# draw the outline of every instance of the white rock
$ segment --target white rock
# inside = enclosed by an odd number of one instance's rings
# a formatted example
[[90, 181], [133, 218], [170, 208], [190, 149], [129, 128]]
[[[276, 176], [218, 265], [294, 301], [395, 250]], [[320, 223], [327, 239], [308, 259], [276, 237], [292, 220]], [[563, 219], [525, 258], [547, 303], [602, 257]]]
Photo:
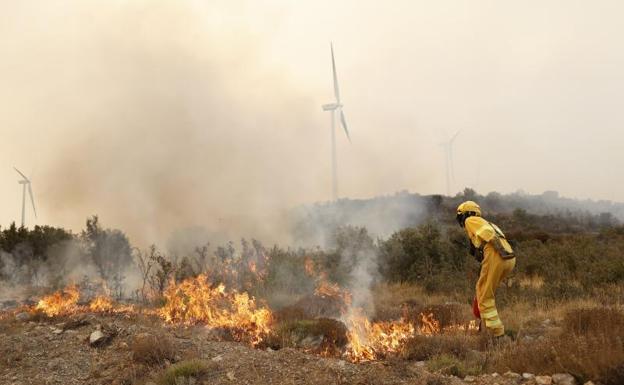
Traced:
[[228, 380], [233, 381], [235, 380], [235, 376], [233, 371], [228, 371], [226, 374], [226, 378], [227, 376]]
[[61, 329], [56, 329], [56, 328], [52, 330], [52, 333], [58, 335], [63, 333], [63, 330]]
[[469, 375], [464, 378], [464, 382], [466, 382], [471, 383], [476, 381], [476, 378], [473, 376], [472, 376]]
[[97, 344], [102, 342], [106, 337], [100, 330], [95, 330], [97, 331], [92, 332], [89, 338], [89, 341], [91, 345], [97, 345]]
[[555, 385], [577, 385], [575, 378], [571, 375], [567, 373], [557, 373], [552, 376], [552, 379]]
[[491, 374], [492, 377], [496, 377], [494, 378], [501, 376], [496, 372], [495, 372]]
[[513, 379], [518, 379], [522, 376], [520, 374], [513, 372], [509, 371], [504, 374], [505, 377]]
[[592, 381], [588, 381], [583, 385], [595, 385]]
[[223, 360], [223, 357], [220, 355], [218, 355], [214, 357], [211, 360], [214, 362], [219, 362]]
[[531, 373], [526, 373], [526, 372], [522, 374], [522, 378], [526, 380], [529, 380], [535, 377], [535, 375]]
[[416, 367], [421, 367], [421, 368], [426, 366], [426, 362], [424, 361], [417, 361], [415, 364]]
[[536, 384], [541, 385], [551, 385], [552, 383], [552, 378], [549, 376], [536, 376], [535, 378]]

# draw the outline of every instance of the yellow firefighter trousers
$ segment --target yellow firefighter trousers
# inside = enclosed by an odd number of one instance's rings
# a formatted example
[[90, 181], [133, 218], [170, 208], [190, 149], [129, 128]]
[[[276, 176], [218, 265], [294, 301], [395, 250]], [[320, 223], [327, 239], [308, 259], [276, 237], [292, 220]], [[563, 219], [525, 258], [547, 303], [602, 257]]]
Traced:
[[477, 300], [481, 317], [486, 327], [491, 331], [494, 336], [502, 336], [504, 333], [504, 327], [502, 322], [499, 317], [495, 302], [495, 293], [502, 280], [513, 270], [516, 262], [516, 258], [508, 259], [503, 259], [495, 250], [491, 244], [486, 244], [484, 251], [484, 258], [482, 262], [480, 275], [476, 287]]

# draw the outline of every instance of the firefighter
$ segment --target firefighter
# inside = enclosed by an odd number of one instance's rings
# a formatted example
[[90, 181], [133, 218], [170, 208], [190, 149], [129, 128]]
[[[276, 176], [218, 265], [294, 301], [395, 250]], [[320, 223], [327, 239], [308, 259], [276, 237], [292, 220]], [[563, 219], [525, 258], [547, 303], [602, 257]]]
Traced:
[[513, 249], [498, 226], [489, 222], [481, 217], [481, 210], [478, 204], [472, 201], [466, 201], [457, 207], [457, 220], [460, 226], [465, 229], [470, 241], [471, 254], [481, 263], [481, 271], [476, 287], [476, 300], [482, 323], [496, 337], [501, 337], [505, 335], [504, 326], [498, 314], [495, 302], [495, 293], [502, 280], [513, 270], [516, 261]]

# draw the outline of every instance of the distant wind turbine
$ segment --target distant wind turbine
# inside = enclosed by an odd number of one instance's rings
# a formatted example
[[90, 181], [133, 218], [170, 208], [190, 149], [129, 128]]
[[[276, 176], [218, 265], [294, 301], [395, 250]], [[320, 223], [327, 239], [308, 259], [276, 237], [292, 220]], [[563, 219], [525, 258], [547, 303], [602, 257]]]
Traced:
[[445, 153], [446, 175], [446, 184], [447, 196], [450, 196], [451, 192], [451, 181], [455, 182], [454, 181], [455, 177], [454, 172], [453, 149], [453, 144], [455, 140], [461, 131], [461, 129], [456, 131], [456, 132], [448, 141], [441, 143]]
[[15, 167], [14, 168], [15, 170], [23, 179], [17, 182], [23, 186], [22, 207], [21, 226], [24, 227], [25, 223], [26, 188], [28, 191], [32, 205], [33, 211], [35, 218], [37, 217], [36, 211], [33, 194], [31, 184], [31, 180], [28, 178], [20, 171]]
[[336, 112], [339, 112], [340, 121], [349, 142], [351, 141], [344, 114], [342, 109], [343, 105], [340, 99], [339, 87], [338, 82], [333, 49], [333, 44], [330, 44], [332, 64], [333, 81], [334, 89], [335, 102], [333, 103], [323, 105], [322, 107], [324, 111], [331, 111], [331, 135], [332, 157], [332, 196], [334, 201], [338, 199], [337, 161], [336, 152], [336, 141], [335, 126]]

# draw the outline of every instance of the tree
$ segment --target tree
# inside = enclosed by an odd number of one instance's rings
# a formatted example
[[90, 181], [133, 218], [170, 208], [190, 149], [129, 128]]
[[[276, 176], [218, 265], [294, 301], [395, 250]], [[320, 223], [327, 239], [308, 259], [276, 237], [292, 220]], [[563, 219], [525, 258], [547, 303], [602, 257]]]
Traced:
[[95, 266], [102, 280], [112, 288], [119, 297], [122, 293], [121, 290], [124, 277], [123, 272], [129, 267], [132, 262], [132, 250], [128, 238], [122, 231], [114, 229], [104, 229], [100, 226], [98, 216], [93, 216], [87, 219], [86, 228], [82, 233], [81, 237], [84, 242], [87, 254]]

